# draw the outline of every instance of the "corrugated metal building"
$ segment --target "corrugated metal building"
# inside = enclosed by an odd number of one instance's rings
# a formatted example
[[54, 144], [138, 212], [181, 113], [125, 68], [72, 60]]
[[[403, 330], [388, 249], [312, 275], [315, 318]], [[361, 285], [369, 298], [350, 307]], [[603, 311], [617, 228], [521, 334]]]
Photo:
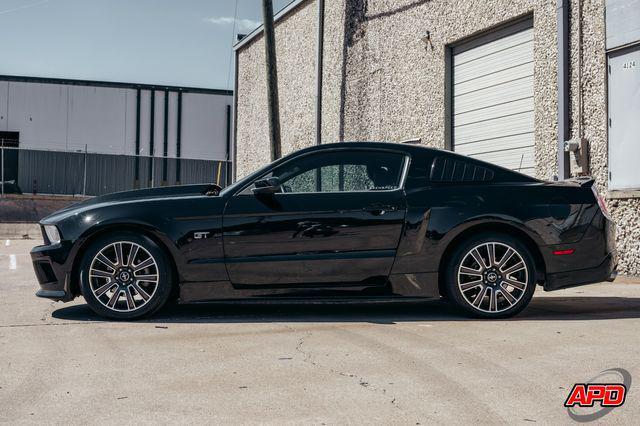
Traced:
[[0, 76], [0, 136], [5, 146], [5, 180], [16, 180], [24, 192], [61, 193], [86, 193], [92, 195], [118, 190], [179, 183], [214, 182], [225, 183], [229, 158], [232, 91], [222, 90], [22, 77]]
[[[323, 53], [320, 141], [367, 140], [397, 141], [420, 138], [423, 144], [453, 150], [544, 179], [588, 174], [594, 176], [618, 226], [618, 245], [623, 273], [640, 275], [640, 175], [637, 171], [640, 153], [640, 0], [494, 0], [490, 1], [400, 0], [338, 0], [324, 3]], [[281, 116], [282, 150], [284, 154], [316, 143], [316, 55], [319, 12], [316, 0], [297, 0], [276, 16], [276, 40]], [[269, 138], [255, 139], [254, 134], [268, 135], [263, 29], [259, 28], [236, 45], [236, 92], [235, 119], [237, 174], [241, 177], [269, 160]]]

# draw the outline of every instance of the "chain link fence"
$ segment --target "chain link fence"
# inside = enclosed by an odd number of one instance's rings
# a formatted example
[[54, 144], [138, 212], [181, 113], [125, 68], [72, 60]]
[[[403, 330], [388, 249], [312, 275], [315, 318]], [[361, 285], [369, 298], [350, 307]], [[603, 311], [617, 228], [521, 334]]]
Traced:
[[68, 151], [40, 150], [19, 148], [16, 141], [1, 139], [0, 144], [0, 195], [11, 194], [40, 194], [96, 196], [114, 192], [143, 188], [182, 184], [215, 183], [223, 187], [229, 182], [230, 163], [223, 160], [210, 160], [106, 154], [84, 151]]

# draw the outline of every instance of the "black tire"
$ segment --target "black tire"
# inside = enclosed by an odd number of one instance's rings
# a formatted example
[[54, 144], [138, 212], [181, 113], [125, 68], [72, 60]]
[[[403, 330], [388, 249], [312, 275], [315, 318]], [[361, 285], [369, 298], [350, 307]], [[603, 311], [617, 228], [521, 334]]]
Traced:
[[[150, 316], [163, 307], [171, 296], [173, 284], [173, 275], [170, 261], [166, 253], [149, 237], [131, 232], [116, 232], [99, 237], [85, 249], [80, 265], [79, 276], [82, 294], [90, 307], [97, 314], [111, 319], [124, 320], [137, 319]], [[106, 256], [111, 265], [118, 266], [118, 270], [97, 258], [99, 252]], [[110, 273], [113, 269], [113, 278], [104, 278], [95, 274], [104, 272]], [[110, 281], [113, 285], [102, 295], [97, 294], [100, 289], [108, 286]], [[116, 252], [117, 245], [120, 249], [122, 262], [117, 263], [118, 256]], [[141, 278], [150, 278], [155, 277], [155, 281], [137, 280], [136, 273]], [[151, 265], [134, 272], [135, 267], [142, 267], [150, 262], [149, 258], [153, 261]], [[130, 272], [129, 281], [122, 280], [128, 272]], [[108, 306], [113, 299], [117, 299], [113, 307]], [[129, 261], [128, 257], [133, 253], [134, 258]]]
[[[535, 263], [529, 249], [519, 239], [507, 234], [490, 232], [479, 234], [464, 241], [455, 248], [445, 269], [445, 291], [448, 299], [465, 313], [474, 317], [494, 319], [511, 317], [522, 311], [529, 303], [535, 291], [536, 283]], [[510, 258], [506, 259], [510, 253], [509, 249], [514, 250]], [[520, 262], [527, 269], [520, 269]], [[491, 249], [495, 254], [491, 257]], [[516, 272], [508, 273], [511, 269]]]

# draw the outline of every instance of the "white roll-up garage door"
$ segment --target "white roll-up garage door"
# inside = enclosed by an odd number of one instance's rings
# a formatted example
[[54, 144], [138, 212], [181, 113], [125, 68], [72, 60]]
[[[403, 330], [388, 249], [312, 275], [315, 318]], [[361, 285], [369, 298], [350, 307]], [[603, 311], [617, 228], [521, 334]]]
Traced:
[[453, 149], [457, 152], [514, 170], [533, 175], [535, 170], [534, 141], [533, 62], [533, 30], [529, 21], [456, 47], [452, 50], [452, 103]]

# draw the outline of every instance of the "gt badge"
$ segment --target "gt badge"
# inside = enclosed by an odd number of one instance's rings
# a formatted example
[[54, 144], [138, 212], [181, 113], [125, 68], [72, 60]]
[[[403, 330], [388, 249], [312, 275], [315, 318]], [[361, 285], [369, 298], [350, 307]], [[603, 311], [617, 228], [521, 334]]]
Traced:
[[194, 239], [199, 239], [208, 238], [210, 232], [194, 232]]

